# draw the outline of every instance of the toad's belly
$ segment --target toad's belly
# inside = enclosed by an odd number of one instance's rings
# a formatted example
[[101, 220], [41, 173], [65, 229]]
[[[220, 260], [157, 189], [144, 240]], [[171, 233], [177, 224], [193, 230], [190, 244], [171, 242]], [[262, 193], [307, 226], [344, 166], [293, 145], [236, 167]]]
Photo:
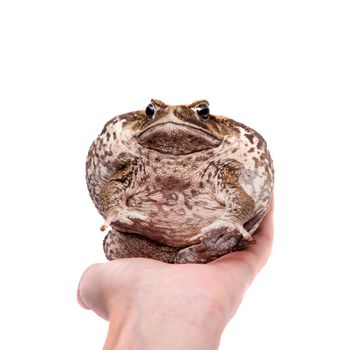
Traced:
[[208, 192], [201, 190], [188, 189], [180, 191], [163, 190], [144, 190], [134, 195], [128, 199], [127, 204], [130, 210], [140, 212], [149, 218], [149, 220], [136, 222], [131, 226], [124, 226], [121, 228], [129, 232], [133, 232], [141, 234], [151, 239], [173, 246], [181, 247], [198, 242], [200, 237], [200, 230], [214, 221], [224, 213], [224, 205], [216, 201]]

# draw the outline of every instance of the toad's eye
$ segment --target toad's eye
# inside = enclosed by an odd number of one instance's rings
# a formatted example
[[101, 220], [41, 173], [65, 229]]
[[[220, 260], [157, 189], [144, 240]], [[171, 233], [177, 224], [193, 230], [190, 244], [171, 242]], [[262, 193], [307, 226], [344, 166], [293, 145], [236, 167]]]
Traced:
[[210, 107], [206, 104], [202, 104], [197, 107], [197, 114], [203, 119], [208, 119], [210, 111], [209, 108]]
[[150, 103], [146, 108], [145, 113], [146, 111], [146, 115], [150, 118], [152, 118], [152, 116], [153, 116], [155, 112], [155, 108], [154, 108], [153, 104]]

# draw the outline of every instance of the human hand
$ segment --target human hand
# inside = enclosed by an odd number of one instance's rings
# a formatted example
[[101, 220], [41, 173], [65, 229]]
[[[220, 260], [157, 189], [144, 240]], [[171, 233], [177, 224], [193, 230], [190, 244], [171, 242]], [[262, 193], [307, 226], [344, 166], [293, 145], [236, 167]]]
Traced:
[[170, 349], [217, 349], [223, 329], [236, 312], [247, 289], [270, 256], [273, 237], [273, 209], [271, 204], [270, 212], [265, 217], [259, 230], [254, 236], [257, 243], [243, 250], [226, 255], [208, 264], [195, 264], [173, 265], [149, 259], [139, 258], [120, 259], [105, 263], [92, 265], [86, 270], [81, 279], [78, 291], [78, 301], [83, 308], [90, 309], [103, 318], [110, 321], [110, 327], [104, 349]]

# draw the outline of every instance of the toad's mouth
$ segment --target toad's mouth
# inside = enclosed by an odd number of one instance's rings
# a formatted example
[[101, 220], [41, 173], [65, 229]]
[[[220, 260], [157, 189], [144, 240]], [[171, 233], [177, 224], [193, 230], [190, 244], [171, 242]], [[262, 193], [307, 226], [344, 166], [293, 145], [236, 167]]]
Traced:
[[222, 141], [215, 136], [201, 129], [185, 124], [179, 124], [171, 122], [167, 122], [165, 123], [161, 123], [150, 127], [138, 135], [137, 138], [138, 143], [144, 147], [158, 151], [162, 153], [178, 155], [191, 153], [213, 148], [219, 146]]

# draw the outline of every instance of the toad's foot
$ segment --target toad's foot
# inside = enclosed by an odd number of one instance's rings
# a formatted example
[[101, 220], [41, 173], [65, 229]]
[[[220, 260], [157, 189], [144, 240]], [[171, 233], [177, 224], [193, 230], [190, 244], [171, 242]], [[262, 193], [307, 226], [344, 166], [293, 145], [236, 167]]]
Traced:
[[106, 218], [104, 223], [99, 230], [104, 231], [114, 222], [121, 223], [119, 224], [133, 225], [135, 220], [143, 221], [147, 221], [148, 217], [139, 212], [134, 211], [130, 211], [127, 209], [117, 208], [113, 208], [107, 212]]
[[[200, 243], [183, 249], [179, 251], [175, 258], [175, 263], [207, 263], [221, 256], [234, 251], [243, 249], [248, 246], [255, 243], [255, 241], [249, 233], [240, 225], [221, 219], [216, 221], [212, 224], [202, 229], [201, 234]], [[242, 235], [246, 239], [242, 240]]]
[[230, 236], [234, 234], [241, 234], [245, 240], [250, 241], [254, 240], [250, 233], [244, 228], [242, 224], [237, 223], [230, 221], [226, 219], [218, 219], [211, 224], [205, 227], [201, 231], [201, 240], [204, 244], [207, 241], [212, 243], [213, 242], [215, 243], [220, 237], [224, 235], [226, 236]]
[[203, 263], [203, 264], [211, 261], [220, 255], [213, 255], [213, 252], [208, 251], [206, 247], [205, 247], [201, 244], [197, 244], [183, 249], [179, 251], [176, 255], [174, 259], [174, 263], [176, 264], [195, 263]]
[[241, 235], [235, 235], [227, 236], [223, 235], [214, 242], [210, 244], [207, 242], [203, 242], [183, 249], [179, 251], [174, 260], [175, 263], [206, 263], [216, 259], [225, 254], [235, 251], [238, 246], [241, 239]]

